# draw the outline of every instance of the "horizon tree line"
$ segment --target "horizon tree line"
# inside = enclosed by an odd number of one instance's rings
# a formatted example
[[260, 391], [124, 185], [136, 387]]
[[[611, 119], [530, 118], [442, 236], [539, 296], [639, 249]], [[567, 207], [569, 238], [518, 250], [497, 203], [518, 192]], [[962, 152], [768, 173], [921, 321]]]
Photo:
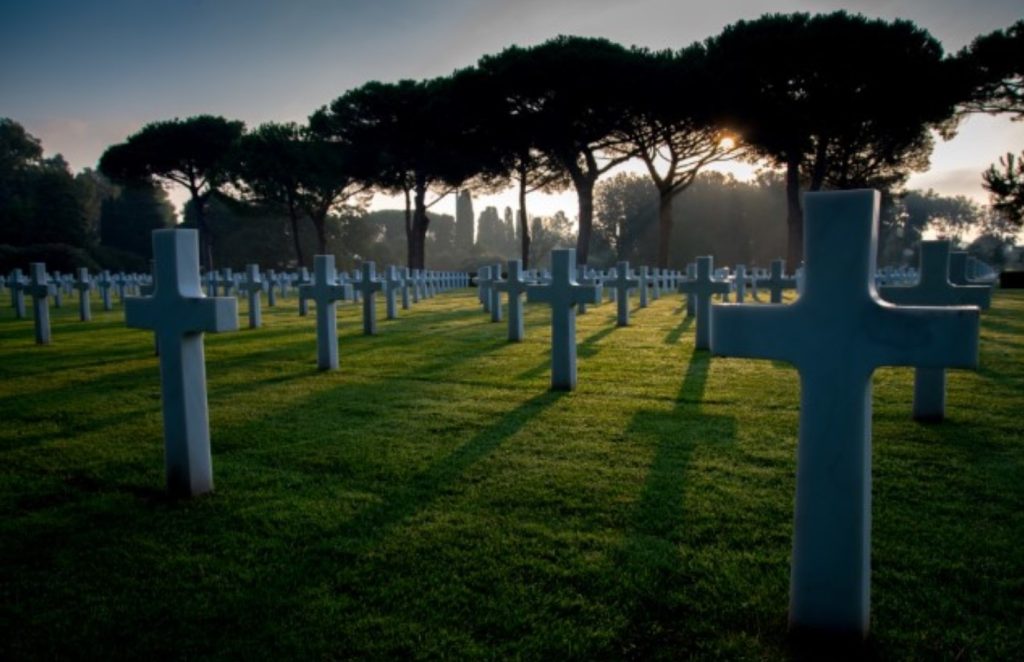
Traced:
[[[803, 191], [872, 187], [895, 194], [912, 172], [927, 169], [934, 133], [948, 139], [967, 113], [1023, 114], [1024, 21], [980, 37], [955, 55], [947, 55], [931, 34], [909, 21], [870, 19], [840, 11], [827, 14], [772, 14], [731, 24], [717, 35], [675, 51], [628, 47], [600, 38], [559, 36], [533, 47], [510, 46], [448, 76], [419, 81], [367, 82], [312, 112], [306, 124], [268, 123], [247, 132], [242, 122], [208, 115], [154, 122], [103, 153], [98, 170], [119, 185], [180, 185], [189, 191], [193, 219], [200, 232], [204, 267], [213, 267], [212, 233], [204, 212], [214, 194], [273, 208], [288, 216], [297, 264], [311, 262], [299, 239], [303, 218], [315, 228], [317, 251], [327, 251], [327, 216], [363, 207], [375, 191], [403, 196], [407, 266], [424, 268], [430, 208], [445, 196], [461, 189], [488, 191], [515, 186], [519, 200], [515, 232], [524, 264], [529, 265], [531, 236], [527, 199], [531, 192], [573, 189], [577, 199], [577, 260], [587, 265], [594, 240], [595, 184], [610, 170], [631, 159], [641, 160], [657, 193], [656, 267], [670, 264], [675, 201], [709, 164], [739, 158], [785, 172], [786, 258], [792, 266], [802, 261], [803, 216], [800, 196]], [[997, 208], [1019, 227], [1021, 198], [1020, 163], [1009, 156], [984, 174]]]

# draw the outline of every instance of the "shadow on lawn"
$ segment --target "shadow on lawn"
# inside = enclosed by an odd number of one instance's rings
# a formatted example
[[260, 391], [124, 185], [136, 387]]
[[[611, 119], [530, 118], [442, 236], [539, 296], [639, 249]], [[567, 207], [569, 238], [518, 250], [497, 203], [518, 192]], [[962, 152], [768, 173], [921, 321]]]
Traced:
[[534, 397], [503, 415], [497, 422], [483, 429], [425, 470], [404, 484], [390, 487], [382, 502], [364, 510], [340, 528], [337, 534], [356, 543], [354, 553], [378, 541], [394, 527], [430, 506], [464, 471], [493, 452], [506, 440], [520, 430], [543, 411], [565, 396], [564, 392], [548, 391]]
[[682, 334], [693, 325], [695, 317], [684, 317], [680, 324], [671, 330], [666, 336], [664, 340], [664, 344], [674, 344], [678, 342]]
[[710, 365], [710, 353], [693, 352], [673, 411], [639, 411], [631, 422], [627, 436], [653, 438], [655, 452], [622, 548], [616, 556], [622, 601], [633, 605], [627, 622], [611, 645], [615, 649], [607, 651], [611, 656], [646, 659], [671, 650], [673, 655], [684, 656], [697, 653], [693, 647], [703, 637], [692, 628], [714, 628], [693, 596], [694, 587], [708, 579], [685, 574], [687, 565], [679, 549], [689, 539], [690, 544], [707, 544], [693, 539], [686, 526], [686, 473], [696, 447], [712, 450], [735, 441], [736, 425], [734, 417], [702, 414], [702, 402]]
[[[577, 357], [588, 358], [595, 356], [599, 351], [596, 345], [602, 340], [613, 333], [619, 328], [613, 323], [612, 325], [604, 328], [592, 334], [577, 344]], [[551, 367], [551, 352], [549, 346], [542, 351], [545, 357], [544, 361], [533, 367], [527, 370], [522, 372], [516, 376], [516, 380], [532, 379], [536, 378], [550, 371]]]

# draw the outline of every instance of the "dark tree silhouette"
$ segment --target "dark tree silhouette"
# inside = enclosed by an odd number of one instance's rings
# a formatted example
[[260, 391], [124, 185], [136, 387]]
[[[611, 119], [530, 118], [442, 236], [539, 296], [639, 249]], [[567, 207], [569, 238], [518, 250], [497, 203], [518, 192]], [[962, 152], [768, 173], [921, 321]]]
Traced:
[[942, 46], [926, 32], [908, 21], [886, 22], [840, 12], [811, 16], [806, 14], [768, 15], [753, 21], [739, 21], [707, 41], [710, 74], [722, 83], [727, 120], [760, 155], [786, 170], [788, 262], [796, 266], [802, 259], [803, 223], [800, 194], [802, 184], [811, 191], [827, 187], [861, 186], [865, 182], [900, 180], [909, 169], [925, 167], [930, 149], [929, 128], [951, 132], [956, 105], [963, 95], [963, 87], [957, 84], [956, 67], [943, 58]]
[[520, 247], [520, 257], [524, 268], [529, 268], [531, 256], [531, 230], [526, 196], [534, 192], [553, 192], [563, 190], [570, 184], [567, 170], [540, 149], [537, 137], [544, 132], [543, 115], [531, 111], [527, 104], [531, 97], [517, 88], [521, 74], [515, 58], [511, 56], [507, 58], [483, 58], [475, 71], [479, 79], [478, 85], [480, 93], [474, 106], [482, 122], [486, 143], [492, 150], [482, 164], [480, 175], [480, 188], [487, 190], [501, 190], [511, 185], [517, 189], [519, 207], [516, 222]]
[[980, 112], [992, 114], [1011, 113], [1016, 121], [1024, 118], [1024, 19], [1004, 30], [1000, 30], [978, 37], [956, 57], [962, 65], [964, 75], [974, 85], [964, 106], [968, 112]]
[[998, 213], [1003, 215], [1008, 221], [1018, 228], [1024, 225], [1024, 153], [1017, 159], [1013, 153], [1007, 153], [1004, 157], [1000, 157], [999, 168], [993, 165], [982, 174], [984, 188], [990, 192], [993, 209]]
[[632, 119], [625, 134], [627, 153], [636, 155], [645, 165], [659, 195], [657, 249], [656, 264], [663, 268], [668, 266], [673, 222], [673, 201], [689, 187], [703, 168], [711, 163], [738, 158], [742, 153], [737, 138], [719, 122], [718, 84], [708, 75], [705, 50], [702, 44], [695, 44], [677, 53], [666, 51], [655, 53], [634, 49], [631, 53], [634, 64], [627, 82], [632, 85], [630, 113]]
[[299, 222], [302, 211], [300, 199], [300, 181], [305, 167], [301, 128], [295, 123], [266, 123], [242, 137], [232, 158], [232, 167], [241, 183], [245, 196], [284, 210], [288, 215], [297, 264], [309, 266], [304, 258], [300, 237]]
[[88, 176], [76, 180], [61, 154], [44, 159], [41, 143], [18, 123], [6, 118], [0, 118], [0, 243], [23, 246], [31, 244], [64, 244], [87, 248], [95, 244], [95, 191]]
[[227, 182], [229, 174], [228, 156], [245, 129], [241, 121], [231, 121], [219, 116], [202, 115], [182, 120], [176, 119], [148, 124], [125, 142], [109, 147], [101, 157], [99, 167], [103, 174], [118, 182], [145, 181], [157, 181], [178, 184], [188, 189], [194, 205], [196, 222], [201, 236], [204, 264], [207, 269], [213, 268], [212, 236], [205, 217], [205, 205], [211, 193], [220, 190]]
[[[310, 123], [314, 130], [338, 143], [361, 148], [371, 153], [374, 160], [363, 181], [383, 189], [404, 194], [406, 202], [406, 230], [409, 268], [424, 268], [426, 235], [430, 220], [426, 210], [477, 171], [475, 152], [482, 146], [470, 106], [472, 97], [460, 82], [457, 75], [420, 82], [405, 80], [392, 84], [371, 82], [348, 92], [311, 116]], [[432, 192], [436, 194], [435, 200], [428, 202], [427, 196]]]
[[[577, 260], [580, 265], [587, 264], [593, 224], [594, 186], [601, 175], [632, 157], [623, 135], [627, 120], [628, 92], [631, 58], [628, 50], [605, 39], [561, 36], [531, 48], [512, 46], [498, 54], [486, 56], [479, 61], [478, 68], [503, 83], [507, 114], [520, 118], [532, 138], [532, 146], [557, 169], [566, 172], [576, 191], [579, 205], [579, 229], [577, 239]], [[527, 164], [526, 173], [534, 170], [529, 151], [521, 152], [520, 162]]]

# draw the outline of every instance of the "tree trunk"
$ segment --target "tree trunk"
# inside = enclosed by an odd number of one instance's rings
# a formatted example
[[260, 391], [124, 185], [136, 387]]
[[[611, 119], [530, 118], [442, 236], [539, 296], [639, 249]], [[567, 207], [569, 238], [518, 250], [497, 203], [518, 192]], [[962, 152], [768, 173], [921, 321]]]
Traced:
[[793, 271], [800, 266], [803, 259], [803, 217], [800, 196], [800, 160], [798, 154], [791, 154], [787, 159], [786, 184], [788, 238], [787, 249], [787, 268]]
[[659, 239], [657, 261], [657, 265], [660, 269], [664, 269], [668, 268], [671, 235], [673, 220], [673, 204], [675, 195], [670, 186], [659, 191]]
[[312, 218], [316, 230], [318, 245], [318, 254], [325, 255], [327, 254], [327, 243], [325, 222], [326, 218], [326, 214], [321, 215], [317, 213]]
[[577, 266], [586, 266], [588, 260], [593, 218], [593, 194], [595, 179], [587, 175], [577, 178], [574, 182], [578, 198], [579, 212], [579, 227], [577, 245]]
[[410, 259], [410, 268], [425, 269], [425, 237], [429, 223], [425, 202], [427, 187], [425, 179], [417, 174], [414, 196], [415, 207], [412, 222], [411, 232], [408, 236]]
[[519, 185], [519, 219], [520, 227], [522, 268], [525, 270], [529, 268], [529, 254], [531, 241], [526, 204], [527, 186], [527, 175], [525, 169], [520, 170]]
[[212, 271], [214, 267], [213, 254], [213, 244], [205, 213], [206, 196], [199, 195], [198, 191], [194, 189], [191, 192], [196, 216], [197, 226], [199, 233], [201, 256], [205, 270]]
[[307, 266], [304, 260], [299, 233], [298, 214], [294, 200], [289, 197], [289, 216], [297, 260], [297, 267]]
[[415, 268], [415, 256], [413, 236], [412, 207], [410, 192], [410, 188], [404, 188], [405, 206], [405, 215], [404, 217], [407, 242], [407, 266], [410, 270]]
[[828, 162], [827, 150], [828, 146], [828, 141], [825, 137], [821, 136], [818, 140], [817, 146], [815, 152], [815, 160], [812, 166], [811, 178], [808, 191], [819, 191], [823, 186], [827, 170]]

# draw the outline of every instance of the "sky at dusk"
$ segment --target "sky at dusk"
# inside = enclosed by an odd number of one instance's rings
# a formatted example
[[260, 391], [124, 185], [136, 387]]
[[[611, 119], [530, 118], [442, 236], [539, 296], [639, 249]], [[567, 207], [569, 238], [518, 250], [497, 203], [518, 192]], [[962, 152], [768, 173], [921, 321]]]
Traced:
[[[862, 0], [858, 2], [723, 0], [711, 3], [674, 0], [399, 0], [353, 1], [115, 0], [107, 1], [7, 0], [0, 17], [0, 117], [12, 117], [42, 141], [47, 154], [62, 153], [74, 170], [94, 166], [103, 150], [152, 121], [208, 113], [244, 120], [251, 127], [266, 121], [304, 121], [313, 110], [366, 81], [441, 76], [511, 44], [532, 45], [562, 33], [605, 37], [627, 45], [677, 48], [715, 34], [732, 21], [772, 12], [849, 10], [873, 17], [911, 19], [931, 32], [952, 53], [980, 34], [1006, 27], [1023, 16], [1020, 0]], [[979, 173], [1005, 153], [1024, 149], [1024, 123], [980, 116], [967, 119], [954, 140], [936, 145], [930, 172], [913, 176], [909, 186], [985, 200]], [[552, 213], [561, 207], [572, 218], [576, 203], [572, 194], [530, 197], [531, 215]], [[475, 206], [515, 204], [512, 195], [480, 199]], [[451, 197], [435, 206], [439, 213], [454, 213]], [[754, 171], [748, 165], [733, 167], [741, 179]], [[374, 206], [391, 206], [392, 200], [378, 199]]]

